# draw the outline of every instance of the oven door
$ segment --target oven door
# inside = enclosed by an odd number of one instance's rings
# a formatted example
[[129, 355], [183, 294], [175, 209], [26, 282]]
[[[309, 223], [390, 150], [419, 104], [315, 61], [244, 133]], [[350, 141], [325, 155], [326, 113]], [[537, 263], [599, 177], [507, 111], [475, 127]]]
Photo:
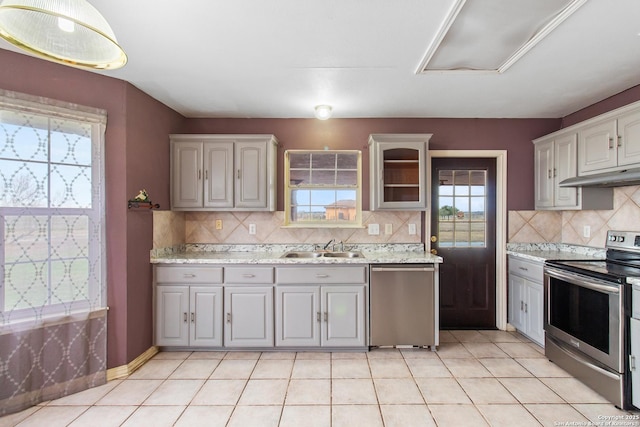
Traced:
[[624, 362], [620, 344], [623, 343], [624, 323], [621, 319], [624, 286], [553, 267], [545, 266], [544, 273], [544, 330], [547, 335], [588, 356], [616, 372], [624, 373]]

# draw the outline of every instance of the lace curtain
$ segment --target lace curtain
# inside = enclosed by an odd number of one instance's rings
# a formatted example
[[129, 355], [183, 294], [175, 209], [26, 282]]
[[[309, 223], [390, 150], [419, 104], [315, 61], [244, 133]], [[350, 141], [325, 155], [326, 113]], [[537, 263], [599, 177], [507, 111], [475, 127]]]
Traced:
[[44, 400], [53, 399], [104, 383], [106, 379], [106, 317], [103, 154], [106, 117], [105, 111], [22, 94], [0, 90], [0, 415], [20, 410]]

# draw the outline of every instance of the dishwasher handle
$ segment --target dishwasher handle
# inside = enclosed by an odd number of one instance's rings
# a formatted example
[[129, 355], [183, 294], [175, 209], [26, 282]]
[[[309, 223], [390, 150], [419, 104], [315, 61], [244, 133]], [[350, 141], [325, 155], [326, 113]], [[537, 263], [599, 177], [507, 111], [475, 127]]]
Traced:
[[408, 267], [373, 267], [370, 269], [374, 272], [429, 272], [433, 272], [436, 270], [432, 267], [420, 267], [416, 268]]

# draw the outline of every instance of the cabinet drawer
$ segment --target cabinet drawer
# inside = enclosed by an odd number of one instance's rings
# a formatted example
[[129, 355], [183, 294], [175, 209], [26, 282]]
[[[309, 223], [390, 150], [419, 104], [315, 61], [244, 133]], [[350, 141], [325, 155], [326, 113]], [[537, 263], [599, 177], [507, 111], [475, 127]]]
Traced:
[[273, 283], [274, 275], [272, 267], [257, 267], [253, 268], [241, 267], [225, 267], [225, 284], [269, 284]]
[[217, 284], [222, 283], [222, 267], [193, 267], [181, 266], [177, 267], [171, 266], [160, 266], [156, 268], [156, 283], [183, 283], [187, 284], [196, 283], [204, 283]]
[[347, 267], [343, 268], [335, 267], [307, 267], [279, 268], [276, 270], [277, 284], [331, 284], [366, 283], [366, 267]]
[[543, 264], [536, 263], [529, 261], [524, 260], [510, 255], [509, 260], [509, 273], [516, 274], [518, 275], [539, 283], [542, 283], [543, 279]]

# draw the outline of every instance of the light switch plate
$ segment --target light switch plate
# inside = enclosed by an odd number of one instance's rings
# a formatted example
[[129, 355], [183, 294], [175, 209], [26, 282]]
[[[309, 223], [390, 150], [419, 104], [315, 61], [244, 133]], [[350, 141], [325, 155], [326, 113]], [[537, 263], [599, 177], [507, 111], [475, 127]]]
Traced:
[[223, 221], [221, 219], [217, 219], [215, 222], [215, 229], [217, 230], [221, 230], [223, 227]]
[[590, 238], [591, 233], [590, 226], [588, 225], [584, 225], [583, 228], [583, 237], [586, 238]]
[[256, 233], [256, 224], [249, 224], [249, 234], [251, 235], [255, 235]]
[[368, 234], [371, 235], [379, 235], [380, 233], [379, 224], [369, 224], [368, 227]]
[[412, 223], [408, 224], [408, 234], [411, 235], [416, 235], [417, 233], [416, 225], [415, 223]]
[[393, 232], [393, 225], [391, 224], [385, 224], [384, 229], [384, 233], [387, 235], [391, 235]]

